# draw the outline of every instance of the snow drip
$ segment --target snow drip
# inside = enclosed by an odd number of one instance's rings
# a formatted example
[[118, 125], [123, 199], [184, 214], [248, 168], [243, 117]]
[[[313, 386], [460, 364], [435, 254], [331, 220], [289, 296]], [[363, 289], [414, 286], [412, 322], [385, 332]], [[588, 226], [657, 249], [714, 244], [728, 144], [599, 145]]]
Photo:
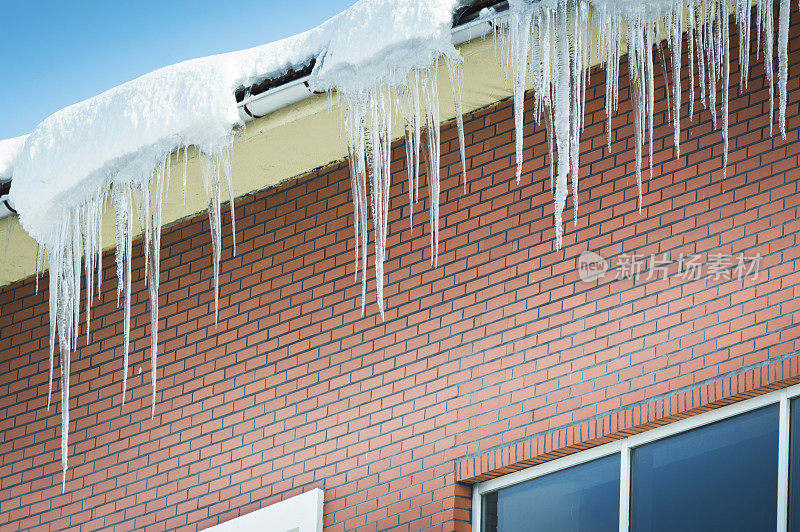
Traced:
[[[115, 212], [116, 245], [117, 303], [123, 297], [124, 319], [122, 405], [126, 398], [130, 337], [133, 222], [135, 215], [143, 232], [145, 281], [149, 290], [151, 325], [151, 373], [152, 395], [151, 418], [155, 411], [158, 335], [158, 297], [160, 261], [161, 215], [162, 205], [170, 178], [170, 156], [166, 155], [151, 177], [141, 182], [125, 182], [113, 185], [105, 192], [91, 197], [80, 208], [69, 211], [57, 224], [56, 234], [41, 245], [37, 257], [37, 291], [39, 274], [46, 261], [50, 271], [50, 289], [49, 294], [50, 318], [48, 410], [51, 402], [56, 336], [58, 340], [61, 374], [61, 411], [62, 491], [66, 480], [68, 438], [71, 353], [77, 348], [80, 318], [81, 264], [84, 271], [86, 301], [85, 306], [86, 336], [89, 341], [91, 304], [94, 297], [100, 298], [102, 274], [102, 216], [109, 199]], [[221, 234], [220, 213], [220, 185], [224, 178], [230, 189], [230, 164], [229, 145], [208, 154], [200, 152], [211, 223], [215, 288], [215, 317], [218, 304], [218, 278]], [[189, 157], [185, 149], [182, 157]], [[233, 202], [230, 213], [233, 219]]]
[[[666, 76], [662, 39], [670, 51], [672, 84], [666, 93], [674, 129], [675, 156], [680, 158], [681, 78], [681, 58], [684, 32], [688, 43], [689, 73], [689, 118], [693, 119], [696, 87], [703, 107], [710, 110], [714, 129], [720, 121], [724, 141], [723, 174], [727, 171], [729, 139], [728, 135], [730, 59], [730, 19], [732, 14], [739, 33], [740, 91], [747, 89], [751, 27], [751, 0], [657, 0], [646, 2], [633, 0], [509, 0], [509, 16], [499, 20], [500, 33], [494, 33], [502, 51], [501, 66], [513, 85], [517, 175], [517, 184], [522, 173], [524, 94], [527, 87], [533, 89], [534, 115], [538, 123], [543, 117], [548, 133], [551, 167], [551, 190], [553, 183], [553, 144], [558, 157], [555, 181], [555, 210], [556, 250], [561, 248], [563, 231], [562, 214], [566, 203], [568, 178], [571, 174], [575, 224], [578, 212], [580, 134], [582, 130], [585, 95], [592, 58], [606, 69], [606, 113], [609, 120], [607, 147], [611, 148], [611, 116], [618, 109], [620, 60], [623, 51], [627, 49], [634, 128], [636, 172], [640, 212], [642, 199], [641, 183], [643, 148], [647, 142], [649, 170], [652, 178], [655, 75], [654, 52], [658, 53]], [[763, 37], [765, 72], [770, 93], [770, 130], [774, 120], [774, 37], [773, 0], [755, 0], [758, 51]], [[779, 129], [784, 139], [788, 72], [789, 0], [781, 0], [779, 10], [778, 44]], [[592, 47], [589, 36], [596, 36]]]

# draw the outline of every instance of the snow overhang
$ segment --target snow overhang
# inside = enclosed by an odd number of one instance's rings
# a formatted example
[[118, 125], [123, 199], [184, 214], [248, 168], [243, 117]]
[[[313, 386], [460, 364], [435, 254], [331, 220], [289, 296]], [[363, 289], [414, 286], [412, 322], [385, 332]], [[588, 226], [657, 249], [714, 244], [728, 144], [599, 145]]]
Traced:
[[[329, 99], [328, 94], [315, 94], [308, 89], [306, 80], [314, 63], [236, 92], [240, 111], [247, 123], [244, 133], [237, 137], [232, 153], [234, 195], [238, 197], [257, 192], [303, 175], [314, 169], [343, 160], [347, 154], [345, 139], [341, 136], [340, 113], [335, 98]], [[463, 107], [465, 114], [511, 97], [511, 88], [505, 86], [495, 54], [490, 22], [477, 18], [481, 9], [492, 6], [499, 11], [505, 10], [507, 3], [488, 0], [472, 3], [456, 15], [458, 25], [453, 29], [453, 40], [464, 59]], [[0, 218], [0, 241], [10, 232], [7, 253], [0, 253], [0, 287], [32, 276], [35, 272], [37, 244], [16, 222], [14, 217]], [[163, 206], [163, 224], [168, 225], [206, 211], [207, 205], [197, 156], [190, 149], [185, 204], [180, 187], [170, 187]], [[443, 64], [438, 70], [438, 77], [442, 122], [455, 119], [447, 69]], [[107, 209], [103, 221], [103, 249], [109, 249], [115, 246], [113, 209]], [[182, 171], [182, 163], [172, 162], [172, 170], [176, 176]], [[404, 132], [399, 126], [392, 133], [399, 139]]]

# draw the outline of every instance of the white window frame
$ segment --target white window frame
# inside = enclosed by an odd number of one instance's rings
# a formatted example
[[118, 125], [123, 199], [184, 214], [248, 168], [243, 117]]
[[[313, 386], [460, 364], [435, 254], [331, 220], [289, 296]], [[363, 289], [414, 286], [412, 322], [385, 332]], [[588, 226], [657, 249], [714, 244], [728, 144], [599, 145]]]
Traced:
[[594, 460], [619, 453], [620, 459], [619, 532], [629, 532], [631, 460], [632, 450], [637, 447], [770, 405], [779, 404], [778, 463], [777, 532], [786, 532], [788, 515], [789, 449], [790, 400], [800, 395], [800, 383], [792, 386], [764, 394], [705, 412], [614, 441], [473, 485], [472, 494], [472, 522], [474, 531], [481, 531], [482, 497], [486, 494]]
[[323, 516], [324, 494], [323, 490], [316, 488], [311, 490], [209, 528], [214, 532], [323, 532]]

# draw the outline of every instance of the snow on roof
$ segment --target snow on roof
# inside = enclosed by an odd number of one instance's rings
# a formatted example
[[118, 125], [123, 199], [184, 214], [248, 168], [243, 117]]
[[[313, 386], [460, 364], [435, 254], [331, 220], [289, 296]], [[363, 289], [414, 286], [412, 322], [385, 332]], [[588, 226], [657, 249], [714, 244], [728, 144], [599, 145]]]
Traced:
[[56, 223], [64, 213], [107, 191], [113, 183], [139, 184], [148, 179], [169, 153], [192, 144], [208, 154], [230, 144], [235, 127], [241, 124], [234, 93], [236, 89], [303, 65], [320, 56], [312, 74], [314, 87], [325, 90], [399, 83], [411, 68], [427, 65], [441, 53], [456, 57], [449, 33], [453, 9], [460, 5], [458, 0], [363, 0], [311, 31], [251, 49], [181, 62], [145, 75], [51, 115], [34, 129], [19, 156], [10, 193], [24, 227], [39, 243], [52, 237]]
[[320, 91], [335, 90], [349, 92], [367, 90], [381, 85], [396, 86], [406, 83], [409, 71], [428, 67], [437, 58], [443, 55], [456, 59], [460, 57], [451, 42], [451, 31], [453, 12], [460, 3], [455, 0], [389, 2], [381, 0], [362, 0], [331, 21], [328, 45], [316, 66], [310, 80], [312, 88]]
[[11, 195], [24, 228], [40, 243], [52, 236], [54, 224], [68, 211], [84, 203], [88, 198], [104, 194], [112, 184], [141, 183], [149, 178], [170, 152], [193, 144], [208, 154], [229, 144], [235, 127], [241, 122], [233, 92], [238, 85], [281, 72], [309, 60], [322, 49], [322, 30], [318, 28], [302, 34], [248, 50], [187, 61], [154, 71], [89, 99], [56, 112], [36, 127], [27, 140], [15, 167]]

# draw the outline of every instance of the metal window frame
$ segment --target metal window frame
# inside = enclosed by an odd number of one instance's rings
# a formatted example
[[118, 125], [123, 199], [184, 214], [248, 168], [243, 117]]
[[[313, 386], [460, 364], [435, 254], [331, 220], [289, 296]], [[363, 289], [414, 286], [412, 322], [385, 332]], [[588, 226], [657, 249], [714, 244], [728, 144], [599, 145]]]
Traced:
[[594, 460], [620, 453], [619, 532], [628, 532], [630, 515], [631, 452], [637, 447], [761, 408], [775, 404], [779, 405], [778, 463], [777, 532], [786, 532], [788, 521], [788, 508], [790, 403], [791, 399], [800, 396], [800, 383], [788, 387], [730, 404], [608, 443], [476, 484], [472, 488], [472, 522], [474, 530], [481, 531], [482, 497], [486, 494]]

